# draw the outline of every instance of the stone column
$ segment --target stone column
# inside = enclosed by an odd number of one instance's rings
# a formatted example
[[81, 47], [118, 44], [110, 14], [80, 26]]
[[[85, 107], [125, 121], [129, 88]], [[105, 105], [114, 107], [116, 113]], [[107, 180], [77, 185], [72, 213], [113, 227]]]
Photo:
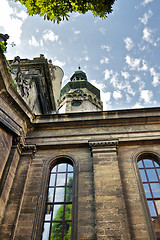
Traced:
[[13, 139], [12, 144], [11, 150], [10, 150], [8, 158], [6, 162], [5, 167], [3, 172], [2, 177], [0, 181], [0, 222], [1, 222], [4, 212], [5, 207], [8, 200], [9, 195], [13, 182], [13, 181], [17, 167], [22, 149], [20, 143], [20, 137], [17, 137]]
[[18, 222], [22, 204], [24, 196], [26, 181], [27, 176], [31, 161], [32, 158], [35, 151], [35, 146], [33, 145], [26, 145], [22, 147], [22, 150], [20, 158], [13, 181], [8, 201], [6, 207], [5, 215], [4, 215], [0, 229], [0, 239], [6, 240], [10, 239], [14, 239]]
[[93, 159], [94, 185], [95, 191], [95, 206], [96, 216], [97, 238], [98, 240], [107, 239], [112, 239], [121, 240], [119, 239], [129, 240], [130, 238], [129, 230], [127, 222], [127, 213], [126, 213], [124, 197], [123, 193], [120, 173], [117, 156], [118, 140], [105, 140], [101, 141], [90, 141], [89, 144], [91, 152]]

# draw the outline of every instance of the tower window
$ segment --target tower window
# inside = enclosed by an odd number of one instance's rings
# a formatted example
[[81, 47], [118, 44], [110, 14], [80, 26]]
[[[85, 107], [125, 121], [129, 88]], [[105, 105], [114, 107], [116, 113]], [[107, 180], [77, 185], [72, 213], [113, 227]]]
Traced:
[[82, 103], [82, 101], [80, 100], [73, 100], [72, 102], [72, 106], [77, 107], [81, 105]]
[[142, 181], [143, 185], [147, 200], [148, 205], [154, 228], [155, 231], [157, 236], [157, 239], [160, 239], [160, 166], [154, 159], [142, 158], [138, 163], [138, 165]]
[[53, 239], [62, 240], [67, 240], [71, 239], [71, 233], [72, 211], [72, 201], [73, 179], [73, 167], [71, 164], [67, 163], [60, 163], [53, 167], [50, 172], [50, 176], [48, 190], [46, 205], [45, 215], [44, 220], [43, 231], [42, 236], [42, 240], [55, 240]]

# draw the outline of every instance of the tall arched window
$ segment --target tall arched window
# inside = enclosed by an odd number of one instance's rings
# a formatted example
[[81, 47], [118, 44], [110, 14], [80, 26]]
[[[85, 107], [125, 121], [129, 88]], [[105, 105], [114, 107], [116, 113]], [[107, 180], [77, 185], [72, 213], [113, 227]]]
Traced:
[[67, 240], [71, 239], [71, 233], [72, 211], [72, 200], [73, 178], [73, 167], [70, 163], [66, 162], [67, 163], [64, 162], [56, 165], [51, 169], [50, 173], [50, 177], [49, 181], [47, 198], [46, 203], [46, 208], [43, 227], [42, 240]]
[[143, 158], [142, 158], [138, 161], [138, 165], [142, 181], [143, 185], [147, 200], [148, 205], [154, 228], [155, 231], [157, 236], [157, 239], [160, 239], [160, 165], [155, 161], [156, 159], [145, 157]]

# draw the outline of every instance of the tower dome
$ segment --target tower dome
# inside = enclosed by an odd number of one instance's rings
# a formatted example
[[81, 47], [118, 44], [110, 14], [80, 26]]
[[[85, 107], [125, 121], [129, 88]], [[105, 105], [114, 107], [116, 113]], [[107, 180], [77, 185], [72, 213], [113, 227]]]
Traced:
[[87, 78], [86, 73], [81, 70], [79, 66], [79, 70], [75, 71], [73, 75], [71, 76], [70, 80], [73, 81], [85, 81], [83, 80], [87, 81]]
[[80, 112], [98, 111], [102, 111], [103, 109], [103, 105], [100, 99], [100, 90], [98, 89], [89, 82], [87, 80], [87, 76], [85, 72], [84, 72], [79, 68], [71, 77], [69, 82], [62, 88], [61, 92], [61, 96], [59, 106], [59, 113]]

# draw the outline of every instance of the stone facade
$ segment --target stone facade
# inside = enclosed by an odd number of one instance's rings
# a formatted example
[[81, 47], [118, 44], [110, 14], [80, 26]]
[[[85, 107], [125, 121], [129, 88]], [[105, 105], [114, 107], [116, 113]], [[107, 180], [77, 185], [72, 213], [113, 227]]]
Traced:
[[38, 115], [39, 114], [49, 114], [57, 112], [60, 98], [60, 93], [63, 75], [64, 75], [63, 70], [57, 66], [53, 66], [51, 60], [47, 61], [42, 53], [39, 57], [32, 59], [34, 60], [25, 59], [21, 59], [17, 55], [12, 62], [10, 59], [8, 67], [10, 68], [11, 76], [17, 89], [17, 91], [21, 96], [30, 108], [34, 114]]
[[41, 240], [48, 182], [50, 172], [50, 168], [62, 158], [70, 159], [73, 163], [74, 169], [74, 185], [72, 221], [72, 240], [130, 240], [154, 240], [156, 238], [148, 207], [138, 169], [137, 162], [140, 156], [144, 154], [148, 154], [156, 157], [157, 161], [160, 161], [160, 108], [134, 109], [129, 110], [82, 112], [61, 114], [35, 115], [13, 87], [10, 81], [10, 77], [7, 71], [6, 65], [1, 50], [0, 53], [0, 148], [1, 152], [0, 159], [0, 220], [1, 224], [0, 231], [0, 239], [7, 240], [11, 239], [18, 240]]

